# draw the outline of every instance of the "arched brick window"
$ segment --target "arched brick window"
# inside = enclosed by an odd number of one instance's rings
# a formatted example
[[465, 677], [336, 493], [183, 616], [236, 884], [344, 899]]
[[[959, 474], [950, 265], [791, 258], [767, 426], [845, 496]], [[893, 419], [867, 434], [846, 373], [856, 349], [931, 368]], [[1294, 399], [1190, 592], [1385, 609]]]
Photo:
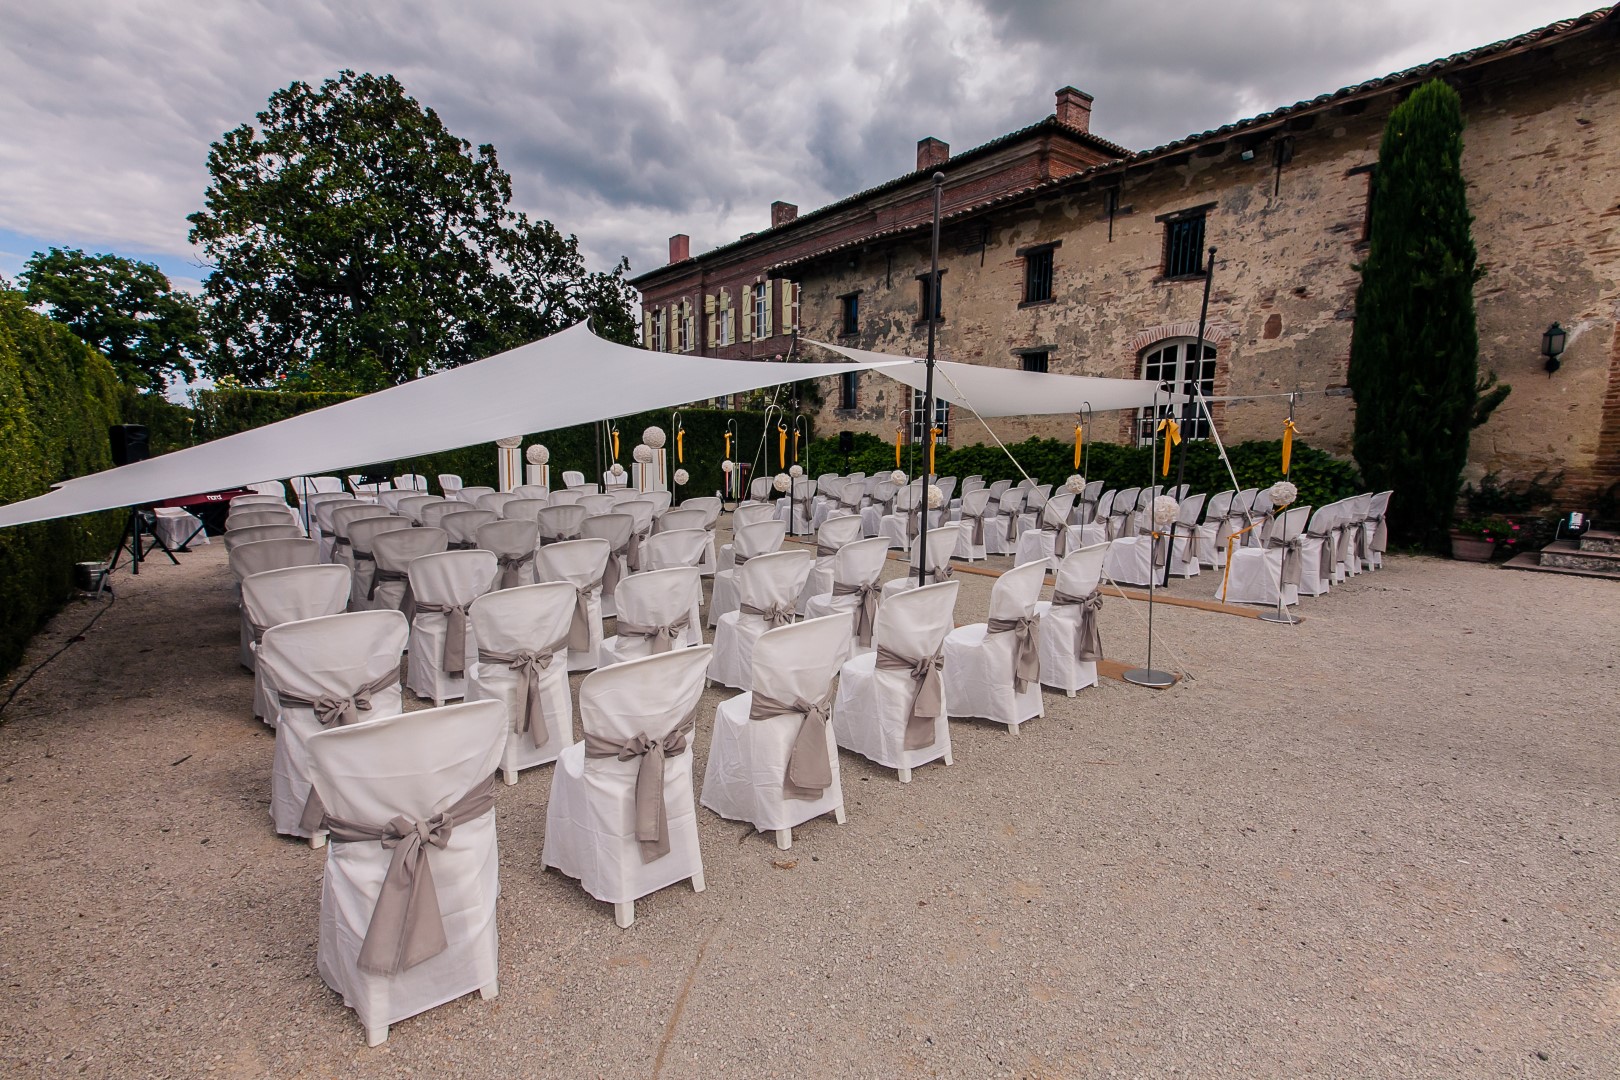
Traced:
[[[1178, 392], [1191, 393], [1195, 390], [1206, 399], [1214, 394], [1217, 349], [1206, 337], [1200, 351], [1197, 339], [1191, 336], [1162, 339], [1144, 348], [1140, 354], [1140, 378], [1171, 383]], [[1166, 416], [1183, 416], [1180, 406], [1161, 405], [1156, 414], [1152, 408], [1139, 410], [1137, 428], [1138, 443], [1151, 443], [1158, 418]], [[1209, 423], [1202, 410], [1194, 409], [1190, 419], [1180, 420], [1183, 438], [1205, 439], [1210, 436]]]

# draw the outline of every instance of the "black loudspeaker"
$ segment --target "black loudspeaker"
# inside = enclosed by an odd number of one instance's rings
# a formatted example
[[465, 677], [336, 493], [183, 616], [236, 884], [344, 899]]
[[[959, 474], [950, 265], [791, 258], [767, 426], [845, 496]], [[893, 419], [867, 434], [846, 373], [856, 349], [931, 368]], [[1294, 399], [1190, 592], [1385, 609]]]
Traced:
[[115, 465], [120, 466], [148, 459], [150, 455], [149, 450], [149, 434], [146, 426], [129, 424], [112, 426], [109, 430], [112, 458]]
[[849, 454], [853, 452], [854, 446], [854, 433], [848, 430], [839, 432], [839, 451], [844, 454]]

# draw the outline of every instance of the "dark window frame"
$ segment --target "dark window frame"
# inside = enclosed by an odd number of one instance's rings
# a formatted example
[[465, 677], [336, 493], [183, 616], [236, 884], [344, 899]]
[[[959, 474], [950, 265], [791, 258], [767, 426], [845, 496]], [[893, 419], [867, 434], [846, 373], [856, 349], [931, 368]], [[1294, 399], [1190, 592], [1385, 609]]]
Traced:
[[943, 290], [939, 287], [948, 268], [941, 268], [934, 283], [934, 288], [930, 290], [930, 274], [926, 272], [915, 275], [919, 286], [918, 303], [918, 314], [913, 326], [917, 327], [927, 326], [929, 320], [927, 314], [929, 297], [931, 292], [934, 306], [934, 321], [942, 324], [945, 320], [943, 314]]
[[1021, 369], [1029, 372], [1050, 373], [1051, 348], [1031, 348], [1015, 350], [1015, 354], [1019, 356]]
[[839, 295], [840, 307], [840, 337], [846, 337], [858, 336], [859, 332], [859, 305], [861, 290]]
[[1061, 244], [1061, 240], [1049, 243], [1036, 245], [1016, 250], [1015, 256], [1024, 259], [1025, 265], [1023, 294], [1019, 308], [1055, 303], [1055, 251]]
[[858, 408], [858, 372], [852, 371], [840, 374], [840, 402], [838, 407], [843, 410], [852, 410]]
[[1199, 280], [1207, 274], [1204, 260], [1207, 235], [1207, 214], [1219, 204], [1207, 203], [1155, 217], [1156, 222], [1164, 224], [1164, 232], [1160, 280], [1169, 281]]

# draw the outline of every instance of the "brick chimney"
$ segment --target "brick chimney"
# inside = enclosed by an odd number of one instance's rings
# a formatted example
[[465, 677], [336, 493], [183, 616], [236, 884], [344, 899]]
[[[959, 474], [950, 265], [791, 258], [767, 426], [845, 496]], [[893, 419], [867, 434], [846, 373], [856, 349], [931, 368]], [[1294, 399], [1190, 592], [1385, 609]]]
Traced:
[[1083, 132], [1088, 132], [1094, 97], [1069, 85], [1056, 91], [1056, 119], [1060, 123]]
[[774, 228], [783, 225], [796, 219], [798, 211], [797, 205], [781, 201], [774, 201], [771, 205], [771, 227]]
[[937, 166], [945, 162], [950, 157], [949, 144], [932, 137], [928, 137], [920, 140], [917, 145], [917, 171], [923, 171]]
[[690, 237], [686, 234], [677, 234], [669, 237], [669, 263], [673, 264], [687, 260], [690, 256]]

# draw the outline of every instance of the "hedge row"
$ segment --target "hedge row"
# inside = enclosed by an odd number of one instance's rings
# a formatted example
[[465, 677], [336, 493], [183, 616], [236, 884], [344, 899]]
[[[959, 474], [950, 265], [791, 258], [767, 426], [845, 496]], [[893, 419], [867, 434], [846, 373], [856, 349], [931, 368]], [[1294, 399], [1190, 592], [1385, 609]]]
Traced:
[[[108, 427], [119, 421], [122, 392], [111, 364], [61, 326], [27, 309], [19, 293], [0, 289], [0, 504], [45, 494], [53, 483], [111, 467]], [[31, 636], [72, 596], [74, 563], [105, 558], [122, 530], [123, 515], [111, 512], [0, 529], [0, 675], [10, 671], [19, 660]]]
[[[1319, 506], [1362, 491], [1355, 466], [1296, 440], [1293, 448], [1290, 479], [1298, 487], [1300, 504]], [[1103, 480], [1107, 489], [1144, 486], [1153, 483], [1174, 483], [1180, 466], [1179, 457], [1173, 458], [1169, 481], [1161, 478], [1151, 459], [1151, 448], [1098, 442], [1091, 445], [1084, 470], [1088, 480]], [[975, 444], [961, 447], [939, 447], [936, 451], [936, 474], [957, 476], [982, 475], [988, 480], [1020, 479], [1022, 475], [1001, 449], [995, 445]], [[1022, 468], [1039, 482], [1060, 485], [1073, 473], [1073, 443], [1035, 438], [1006, 447]], [[1240, 487], [1265, 487], [1280, 479], [1280, 440], [1243, 442], [1226, 448]], [[1211, 494], [1231, 488], [1231, 481], [1212, 441], [1186, 442], [1175, 452], [1188, 451], [1184, 477], [1191, 491]], [[854, 451], [848, 457], [850, 471], [889, 472], [895, 468], [894, 446], [868, 434], [856, 435]], [[844, 457], [835, 439], [823, 439], [812, 445], [811, 458], [843, 472]], [[902, 448], [902, 469], [915, 476], [925, 464], [908, 446]]]

